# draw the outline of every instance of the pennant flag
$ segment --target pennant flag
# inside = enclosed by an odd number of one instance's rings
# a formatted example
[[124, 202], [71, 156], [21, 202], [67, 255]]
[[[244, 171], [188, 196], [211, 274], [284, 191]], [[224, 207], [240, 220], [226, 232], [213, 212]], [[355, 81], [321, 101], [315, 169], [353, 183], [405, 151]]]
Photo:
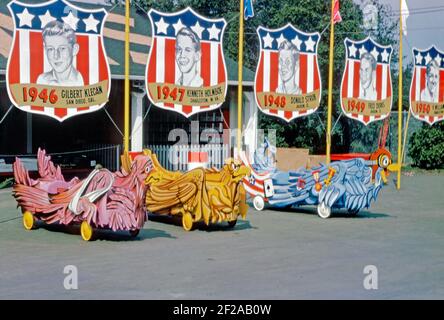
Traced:
[[402, 22], [402, 27], [403, 33], [406, 37], [407, 35], [407, 25], [406, 21], [409, 16], [409, 10], [407, 6], [406, 0], [402, 0], [401, 8]]
[[339, 0], [335, 0], [334, 7], [333, 17], [333, 21], [335, 24], [341, 22], [342, 22], [342, 18], [339, 9]]
[[254, 16], [253, 1], [254, 0], [244, 0], [244, 17], [247, 21], [248, 18], [252, 18]]

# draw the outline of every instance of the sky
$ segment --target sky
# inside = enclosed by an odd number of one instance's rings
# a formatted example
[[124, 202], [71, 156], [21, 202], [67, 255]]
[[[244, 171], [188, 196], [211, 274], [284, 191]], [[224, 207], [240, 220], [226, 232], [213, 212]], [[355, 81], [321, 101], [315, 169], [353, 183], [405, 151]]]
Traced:
[[[444, 51], [444, 0], [405, 0], [410, 11], [410, 15], [407, 21], [407, 29], [408, 31], [406, 44], [403, 49], [405, 55], [409, 51], [411, 51], [411, 47], [409, 45], [423, 49], [428, 48], [431, 44], [435, 44], [439, 48]], [[382, 3], [391, 5], [393, 9], [396, 13], [399, 13], [399, 0], [378, 0]], [[76, 0], [78, 1], [88, 3], [103, 3], [107, 0]], [[362, 0], [355, 0], [356, 3], [360, 3]], [[433, 8], [428, 11], [427, 8]], [[397, 17], [393, 17], [393, 19], [397, 19]], [[341, 0], [344, 1], [351, 1], [349, 0]]]
[[[413, 46], [419, 49], [426, 49], [433, 44], [442, 51], [444, 51], [444, 0], [405, 0], [409, 9], [410, 15], [407, 20], [407, 41], [403, 41], [403, 52], [407, 57], [407, 59], [411, 59], [411, 51]], [[397, 13], [399, 13], [399, 0], [381, 0], [380, 2], [391, 5], [393, 9]]]
[[[419, 49], [425, 49], [434, 44], [442, 51], [444, 51], [444, 0], [405, 0], [410, 11], [410, 15], [407, 21], [407, 37], [403, 44], [403, 52], [407, 59], [406, 63], [408, 63], [411, 58], [411, 53], [412, 47], [416, 47]], [[378, 2], [391, 5], [395, 13], [399, 13], [400, 0], [379, 0]], [[75, 0], [78, 1], [88, 3], [105, 3], [107, 0]], [[362, 0], [353, 0], [357, 3], [361, 3]], [[394, 16], [393, 19], [397, 19], [399, 18]], [[352, 1], [350, 0], [341, 0], [344, 1]]]

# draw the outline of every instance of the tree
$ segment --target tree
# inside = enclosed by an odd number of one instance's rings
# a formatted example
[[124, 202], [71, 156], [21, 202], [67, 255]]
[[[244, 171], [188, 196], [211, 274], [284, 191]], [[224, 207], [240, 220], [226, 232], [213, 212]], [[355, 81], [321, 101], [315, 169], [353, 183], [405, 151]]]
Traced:
[[437, 169], [444, 168], [444, 158], [443, 154], [444, 146], [444, 121], [439, 123], [436, 123], [432, 126], [425, 123], [421, 129], [413, 133], [410, 140], [410, 146], [409, 150], [415, 166], [426, 169]]
[[[320, 106], [316, 114], [294, 120], [289, 124], [277, 118], [268, 116], [260, 112], [260, 128], [265, 129], [275, 129], [277, 133], [277, 146], [284, 146], [309, 148], [313, 153], [325, 153], [325, 131], [327, 100], [328, 61], [329, 53], [329, 30], [328, 26], [330, 22], [330, 1], [320, 0], [258, 0], [254, 2], [255, 17], [245, 21], [244, 66], [255, 71], [259, 55], [259, 43], [256, 32], [257, 27], [261, 25], [270, 28], [277, 28], [289, 23], [304, 31], [312, 32], [325, 30], [318, 48], [318, 59], [320, 67], [323, 91]], [[174, 12], [189, 6], [198, 12], [209, 17], [224, 17], [228, 23], [224, 37], [224, 51], [226, 55], [237, 61], [238, 59], [239, 1], [193, 0], [136, 0], [137, 4], [147, 10], [152, 7], [167, 12]], [[363, 39], [367, 36], [362, 26], [362, 14], [358, 4], [353, 1], [342, 1], [340, 10], [343, 21], [335, 25], [334, 81], [333, 94], [333, 122], [337, 121], [341, 113], [339, 93], [345, 58], [345, 49], [343, 41], [347, 36], [353, 39]], [[357, 121], [341, 116], [332, 134], [332, 152], [340, 152], [361, 151], [368, 152], [375, 149], [381, 122], [373, 123], [366, 127]], [[377, 31], [372, 33], [373, 38], [384, 45], [392, 44], [395, 50], [392, 56], [392, 61], [397, 61], [398, 53], [398, 22], [389, 5], [376, 4], [379, 12], [378, 26]], [[394, 90], [393, 105], [396, 110], [397, 90]], [[392, 73], [394, 89], [397, 82], [397, 75]]]
[[[352, 1], [343, 1], [341, 5], [341, 14], [343, 21], [335, 25], [334, 79], [333, 94], [333, 123], [338, 122], [332, 133], [332, 152], [371, 152], [376, 146], [379, 132], [382, 122], [373, 123], [367, 126], [341, 115], [339, 91], [343, 72], [345, 56], [344, 38], [363, 39], [367, 36], [362, 26], [362, 14], [358, 5]], [[318, 50], [318, 57], [323, 85], [321, 104], [316, 115], [294, 120], [289, 124], [279, 119], [269, 117], [261, 114], [260, 124], [262, 128], [279, 128], [285, 125], [282, 136], [277, 142], [282, 146], [289, 146], [309, 148], [312, 153], [325, 153], [325, 131], [327, 100], [327, 90], [329, 46], [329, 28], [323, 35]], [[258, 1], [254, 10], [261, 12], [254, 18], [255, 26], [262, 25], [272, 28], [277, 28], [289, 22], [296, 27], [305, 31], [322, 31], [329, 25], [330, 1], [318, 1], [289, 1], [282, 5], [281, 1]], [[397, 19], [393, 20], [390, 6], [377, 4], [379, 15], [377, 31], [372, 33], [372, 37], [383, 45], [392, 44], [395, 49], [397, 45]], [[396, 62], [398, 53], [396, 49], [391, 60]], [[393, 84], [397, 83], [397, 77], [393, 77]], [[392, 106], [396, 106], [396, 95]]]

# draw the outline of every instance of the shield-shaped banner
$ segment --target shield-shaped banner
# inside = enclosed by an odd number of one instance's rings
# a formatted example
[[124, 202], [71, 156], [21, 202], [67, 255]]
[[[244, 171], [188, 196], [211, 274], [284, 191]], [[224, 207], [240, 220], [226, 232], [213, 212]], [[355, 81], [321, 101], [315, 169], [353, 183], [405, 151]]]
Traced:
[[14, 105], [23, 111], [50, 116], [61, 122], [73, 116], [96, 111], [103, 107], [108, 100], [110, 89], [110, 73], [103, 42], [102, 32], [107, 13], [104, 9], [94, 10], [89, 10], [77, 7], [64, 0], [54, 0], [38, 4], [26, 4], [14, 0], [7, 4], [14, 22], [14, 36], [7, 67], [7, 86], [10, 99]]
[[341, 86], [341, 106], [344, 113], [347, 117], [358, 120], [366, 125], [374, 121], [385, 119], [390, 114], [392, 103], [392, 87], [390, 65], [391, 59], [391, 55], [393, 51], [392, 46], [382, 46], [369, 37], [361, 41], [356, 41], [346, 38], [344, 42], [346, 51], [346, 61]]
[[197, 14], [190, 7], [175, 13], [164, 13], [152, 9], [147, 13], [150, 19], [153, 37], [146, 72], [146, 81], [148, 96], [151, 102], [160, 108], [177, 112], [187, 117], [200, 112], [217, 109], [225, 100], [227, 88], [227, 75], [223, 51], [223, 36], [226, 23], [225, 19], [210, 19]]
[[313, 113], [319, 107], [321, 96], [321, 80], [317, 55], [317, 50], [320, 38], [320, 33], [305, 33], [295, 28], [290, 23], [280, 29], [269, 29], [259, 26], [257, 32], [260, 43], [260, 53], [259, 62], [256, 70], [254, 90], [257, 104], [264, 113], [281, 118], [288, 122], [293, 119]]
[[444, 119], [444, 52], [439, 51], [435, 46], [433, 46], [423, 51], [413, 47], [414, 67], [410, 91], [410, 109], [413, 115], [418, 119], [426, 122], [431, 125]]

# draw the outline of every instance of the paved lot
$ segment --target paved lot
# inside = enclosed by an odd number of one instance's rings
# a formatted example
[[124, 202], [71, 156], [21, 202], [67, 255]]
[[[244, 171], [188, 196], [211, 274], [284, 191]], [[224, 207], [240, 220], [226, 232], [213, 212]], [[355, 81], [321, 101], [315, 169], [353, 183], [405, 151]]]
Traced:
[[[246, 299], [363, 298], [367, 299], [422, 298], [444, 298], [444, 176], [403, 177], [403, 189], [397, 192], [392, 183], [383, 189], [377, 203], [356, 218], [337, 216], [328, 220], [320, 220], [312, 207], [290, 212], [271, 210], [259, 212], [250, 209], [247, 221], [240, 221], [233, 231], [222, 227], [207, 228], [202, 226], [197, 230], [186, 233], [177, 225], [181, 222], [168, 219], [149, 221], [135, 241], [125, 234], [101, 232], [98, 240], [91, 242], [81, 240], [78, 227], [44, 227], [31, 231], [22, 229], [21, 218], [8, 189], [0, 192], [0, 298], [59, 299], [97, 299], [102, 298], [147, 299]], [[79, 290], [65, 290], [63, 286], [64, 277], [63, 270], [66, 265], [74, 265], [78, 268]], [[375, 265], [378, 269], [378, 290], [365, 290], [363, 284], [364, 277], [363, 270], [366, 265]]]

